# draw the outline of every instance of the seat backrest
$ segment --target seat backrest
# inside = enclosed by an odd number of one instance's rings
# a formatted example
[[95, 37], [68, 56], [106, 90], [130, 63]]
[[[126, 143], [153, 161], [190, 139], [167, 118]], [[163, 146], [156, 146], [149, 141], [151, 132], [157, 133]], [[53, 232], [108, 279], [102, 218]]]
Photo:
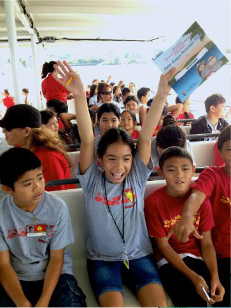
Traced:
[[79, 159], [80, 151], [75, 151], [73, 152], [69, 152], [67, 153], [71, 162], [72, 166], [70, 168], [70, 172], [71, 178], [75, 178], [76, 177], [75, 172], [77, 166], [79, 162]]
[[190, 142], [196, 164], [196, 167], [198, 167], [213, 166], [214, 164], [214, 146], [216, 142], [215, 140], [213, 141], [204, 141]]
[[181, 126], [181, 128], [185, 131], [186, 135], [189, 134], [190, 134], [190, 132], [191, 126], [187, 125], [189, 126]]

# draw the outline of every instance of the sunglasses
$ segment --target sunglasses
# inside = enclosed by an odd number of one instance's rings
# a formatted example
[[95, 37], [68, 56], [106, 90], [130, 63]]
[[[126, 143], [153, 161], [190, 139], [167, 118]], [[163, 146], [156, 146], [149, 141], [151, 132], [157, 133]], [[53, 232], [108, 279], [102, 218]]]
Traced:
[[112, 91], [108, 91], [101, 94], [107, 95], [112, 94]]

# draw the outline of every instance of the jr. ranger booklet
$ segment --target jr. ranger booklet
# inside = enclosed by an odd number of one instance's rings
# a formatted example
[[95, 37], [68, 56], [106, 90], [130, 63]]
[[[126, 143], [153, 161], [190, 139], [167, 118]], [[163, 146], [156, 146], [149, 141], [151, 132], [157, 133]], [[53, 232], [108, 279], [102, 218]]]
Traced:
[[187, 98], [205, 81], [225, 64], [229, 61], [228, 60], [211, 40], [207, 36], [204, 31], [196, 21], [190, 27], [180, 38], [177, 42], [166, 51], [158, 54], [156, 58], [153, 58], [154, 63], [158, 66], [163, 74], [165, 74], [173, 67], [177, 68], [175, 74], [169, 83], [175, 91], [182, 103]]

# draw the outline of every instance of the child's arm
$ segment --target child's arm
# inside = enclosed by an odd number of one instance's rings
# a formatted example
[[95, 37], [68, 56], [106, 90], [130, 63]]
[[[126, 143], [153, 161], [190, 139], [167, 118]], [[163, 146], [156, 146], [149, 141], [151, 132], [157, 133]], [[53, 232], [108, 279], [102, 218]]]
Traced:
[[161, 75], [156, 96], [153, 98], [153, 102], [150, 109], [146, 116], [138, 139], [137, 148], [137, 153], [142, 161], [143, 161], [145, 165], [149, 165], [148, 164], [150, 160], [151, 140], [154, 131], [158, 123], [160, 118], [163, 111], [164, 105], [171, 88], [168, 83], [174, 75], [175, 69], [173, 68], [165, 75]]
[[172, 114], [175, 118], [176, 119], [179, 115], [180, 114], [181, 114], [183, 108], [183, 104], [173, 104], [175, 105], [171, 105], [167, 107], [167, 112], [171, 112]]
[[74, 72], [67, 62], [63, 60], [63, 65], [59, 60], [54, 67], [62, 77], [62, 80], [57, 77], [53, 77], [64, 86], [73, 94], [75, 102], [76, 117], [78, 125], [78, 128], [81, 140], [80, 157], [79, 166], [81, 175], [85, 173], [92, 163], [94, 159], [94, 135], [93, 135], [91, 119], [89, 113], [88, 108], [85, 91], [80, 76]]
[[6, 292], [18, 308], [19, 307], [32, 307], [31, 303], [28, 300], [24, 294], [20, 283], [17, 275], [10, 263], [10, 256], [9, 251], [1, 251], [0, 254], [0, 282]]
[[72, 120], [76, 119], [76, 115], [75, 114], [67, 113], [61, 113], [60, 116], [60, 118], [67, 132], [70, 132], [71, 128], [71, 120]]
[[[184, 274], [187, 278], [191, 280], [197, 292], [205, 301], [207, 300], [202, 290], [202, 285], [206, 290], [210, 290], [209, 289], [203, 277], [199, 275], [190, 269], [183, 261], [173, 249], [168, 242], [167, 238], [166, 237], [164, 238], [155, 238], [155, 240], [159, 250], [169, 263], [173, 265], [177, 270]], [[209, 302], [214, 303], [213, 299]]]
[[224, 294], [224, 289], [220, 282], [218, 274], [216, 255], [216, 253], [212, 242], [211, 235], [211, 231], [202, 232], [203, 238], [201, 241], [201, 249], [203, 258], [210, 272], [211, 280], [211, 296], [214, 301], [222, 301]]
[[62, 270], [64, 259], [64, 247], [63, 249], [57, 250], [50, 250], [50, 257], [48, 265], [46, 270], [43, 288], [43, 290], [40, 298], [36, 305], [36, 307], [48, 307], [51, 297], [58, 282]]
[[181, 220], [175, 225], [171, 229], [167, 237], [168, 240], [170, 238], [172, 234], [175, 234], [177, 240], [183, 242], [187, 242], [189, 238], [189, 235], [192, 233], [196, 238], [200, 239], [204, 238], [202, 236], [198, 234], [193, 223], [193, 217], [196, 212], [197, 212], [201, 205], [204, 201], [206, 197], [206, 195], [202, 192], [198, 190], [193, 190], [191, 194], [188, 198], [184, 204]]

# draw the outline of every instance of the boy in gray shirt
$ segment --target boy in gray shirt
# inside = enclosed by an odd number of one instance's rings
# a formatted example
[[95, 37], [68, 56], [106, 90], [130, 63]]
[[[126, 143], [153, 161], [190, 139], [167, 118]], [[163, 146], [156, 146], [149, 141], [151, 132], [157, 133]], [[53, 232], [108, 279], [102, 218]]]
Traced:
[[13, 148], [0, 155], [0, 181], [4, 192], [8, 194], [0, 203], [0, 307], [8, 306], [49, 307], [47, 306], [67, 307], [86, 306], [84, 294], [78, 286], [77, 282], [73, 275], [72, 266], [72, 260], [68, 251], [64, 247], [74, 242], [70, 217], [67, 206], [62, 199], [50, 193], [44, 191], [45, 185], [42, 170], [41, 162], [31, 151], [21, 148]]

